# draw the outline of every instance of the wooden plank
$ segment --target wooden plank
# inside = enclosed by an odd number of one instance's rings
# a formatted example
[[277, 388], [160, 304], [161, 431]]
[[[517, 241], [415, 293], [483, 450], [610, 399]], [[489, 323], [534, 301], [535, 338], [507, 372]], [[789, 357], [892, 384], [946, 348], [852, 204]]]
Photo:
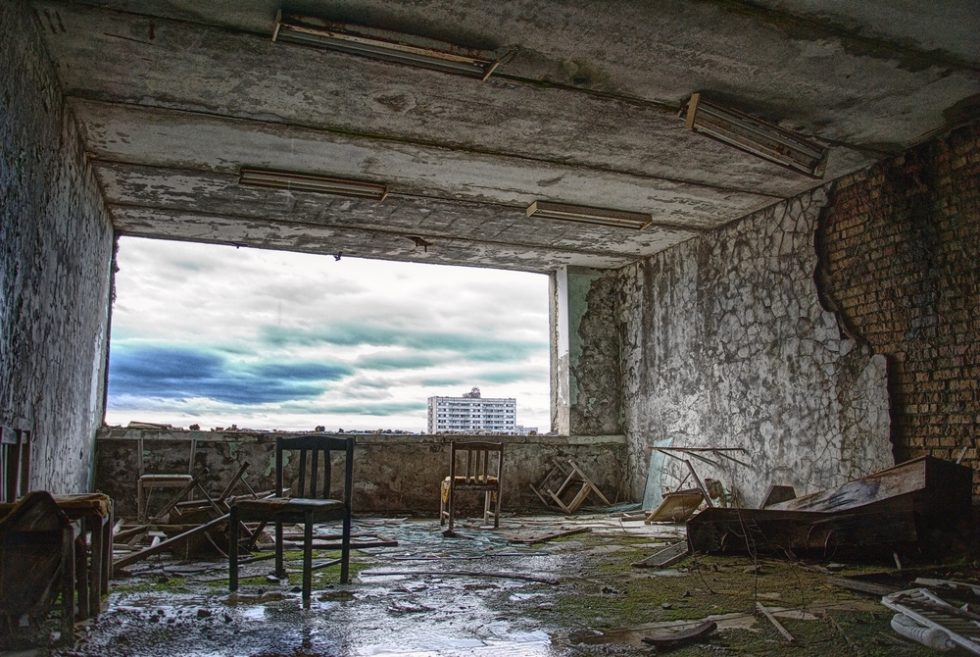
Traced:
[[789, 644], [796, 644], [796, 639], [761, 602], [757, 602], [756, 607], [770, 622], [785, 639]]
[[535, 545], [559, 538], [585, 533], [590, 533], [592, 528], [586, 527], [554, 532], [527, 537], [522, 537], [518, 536], [514, 537], [508, 536], [508, 542], [514, 544]]
[[680, 540], [656, 552], [651, 556], [632, 564], [633, 567], [644, 568], [651, 568], [668, 567], [688, 556], [689, 552], [688, 544], [686, 540]]
[[225, 514], [205, 523], [152, 546], [118, 560], [113, 564], [113, 568], [117, 570], [146, 559], [148, 557], [170, 548], [180, 542], [209, 530], [219, 525], [228, 519], [229, 514]]
[[830, 584], [853, 591], [864, 593], [879, 597], [893, 593], [899, 590], [898, 588], [877, 583], [853, 578], [843, 577], [828, 577], [827, 580]]

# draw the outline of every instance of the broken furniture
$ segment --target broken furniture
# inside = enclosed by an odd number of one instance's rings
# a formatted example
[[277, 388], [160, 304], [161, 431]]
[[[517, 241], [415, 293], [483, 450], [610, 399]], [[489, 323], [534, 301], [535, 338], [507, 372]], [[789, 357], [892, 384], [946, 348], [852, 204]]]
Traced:
[[[44, 493], [53, 503], [60, 515], [66, 517], [74, 539], [72, 549], [73, 558], [72, 579], [72, 590], [77, 592], [77, 618], [81, 620], [97, 616], [101, 610], [103, 596], [107, 593], [112, 567], [112, 545], [111, 534], [113, 523], [112, 501], [107, 495], [97, 493], [57, 496]], [[39, 501], [32, 492], [23, 498], [19, 504], [0, 504], [0, 516], [6, 515], [5, 520], [11, 518], [17, 508], [30, 498], [40, 513], [49, 513], [46, 501]]]
[[608, 500], [574, 460], [569, 458], [554, 461], [553, 466], [537, 485], [531, 484], [530, 488], [546, 506], [559, 509], [566, 514], [571, 514], [576, 512], [591, 494], [595, 494], [607, 507], [611, 504]]
[[72, 637], [75, 615], [75, 548], [74, 533], [70, 522], [48, 492], [39, 491], [26, 494], [18, 503], [10, 505], [0, 524], [0, 636], [7, 635], [17, 626], [24, 615], [33, 620], [45, 616], [57, 594], [61, 594], [61, 617], [62, 639], [67, 641]]
[[26, 494], [29, 479], [31, 431], [20, 426], [0, 426], [0, 502], [12, 503]]
[[[341, 563], [340, 582], [348, 583], [351, 535], [354, 439], [318, 435], [289, 438], [277, 437], [275, 452], [276, 480], [275, 498], [236, 500], [230, 506], [229, 575], [229, 591], [236, 592], [239, 584], [238, 563], [240, 526], [242, 522], [254, 521], [275, 523], [275, 574], [279, 577], [286, 577], [283, 559], [283, 523], [304, 524], [304, 541], [302, 599], [304, 607], [309, 607], [312, 587], [312, 573], [313, 527], [315, 523], [339, 520], [343, 522], [341, 558], [316, 565], [320, 568]], [[298, 483], [290, 489], [298, 492], [298, 497], [284, 497], [284, 452], [298, 452]], [[344, 453], [344, 473], [342, 499], [330, 499], [331, 486], [332, 454], [335, 450]], [[322, 487], [319, 478], [321, 467], [323, 471]]]
[[[892, 628], [901, 635], [935, 649], [946, 651], [958, 646], [980, 657], [980, 614], [974, 612], [967, 603], [961, 607], [953, 604], [928, 588], [916, 588], [885, 595], [881, 600], [882, 604], [897, 613], [891, 621]], [[970, 600], [975, 602], [978, 597], [974, 595]]]
[[692, 518], [687, 525], [689, 545], [693, 551], [708, 553], [743, 553], [768, 552], [861, 558], [876, 555], [891, 555], [893, 551], [928, 552], [933, 546], [948, 551], [952, 537], [968, 537], [970, 530], [972, 469], [932, 457], [921, 457], [844, 484], [838, 488], [774, 504], [764, 509], [732, 508], [708, 508]]
[[[495, 528], [499, 528], [503, 455], [503, 443], [479, 442], [459, 442], [453, 441], [450, 445], [450, 474], [441, 482], [440, 499], [440, 525], [444, 524], [448, 518], [448, 533], [453, 534], [456, 492], [467, 492], [472, 491], [484, 493], [484, 507], [483, 524], [489, 526], [489, 518], [492, 513]], [[464, 463], [460, 463], [458, 468], [457, 457], [465, 455]]]
[[664, 494], [662, 503], [654, 510], [645, 516], [644, 522], [648, 524], [655, 522], [683, 522], [692, 516], [706, 499], [704, 494], [700, 489], [694, 488], [675, 491]]
[[752, 468], [749, 464], [733, 456], [731, 452], [745, 452], [745, 448], [737, 447], [691, 447], [655, 446], [654, 450], [684, 463], [688, 471], [678, 485], [678, 493], [689, 478], [693, 479], [694, 486], [703, 493], [704, 501], [708, 507], [716, 506], [711, 500], [718, 500], [722, 506], [737, 506], [736, 492], [726, 492], [721, 482], [717, 480], [707, 478], [702, 481], [690, 459], [694, 459], [723, 471], [726, 465], [731, 468], [731, 464], [726, 464], [721, 458], [743, 467]]
[[155, 518], [163, 517], [175, 503], [179, 501], [199, 484], [199, 479], [194, 476], [193, 472], [197, 440], [192, 438], [190, 442], [190, 452], [188, 462], [188, 469], [186, 473], [163, 473], [149, 474], [145, 473], [144, 460], [144, 442], [142, 434], [137, 442], [137, 465], [138, 469], [137, 492], [137, 521], [142, 522], [147, 522], [148, 504], [153, 490], [160, 489], [179, 489], [178, 494], [172, 497], [171, 502], [165, 506], [165, 510], [157, 513]]

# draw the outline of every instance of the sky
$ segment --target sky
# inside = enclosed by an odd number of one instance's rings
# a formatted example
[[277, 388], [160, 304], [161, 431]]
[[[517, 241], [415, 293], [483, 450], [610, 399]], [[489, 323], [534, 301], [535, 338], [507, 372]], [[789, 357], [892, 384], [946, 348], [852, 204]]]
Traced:
[[541, 274], [359, 259], [213, 245], [122, 237], [119, 245], [116, 296], [112, 314], [107, 424], [122, 425], [135, 421], [210, 428], [229, 427], [310, 431], [322, 424], [328, 431], [394, 429], [424, 433], [426, 426], [426, 401], [429, 396], [457, 396], [479, 386], [484, 397], [512, 397], [517, 399], [517, 424], [549, 430], [548, 278]]

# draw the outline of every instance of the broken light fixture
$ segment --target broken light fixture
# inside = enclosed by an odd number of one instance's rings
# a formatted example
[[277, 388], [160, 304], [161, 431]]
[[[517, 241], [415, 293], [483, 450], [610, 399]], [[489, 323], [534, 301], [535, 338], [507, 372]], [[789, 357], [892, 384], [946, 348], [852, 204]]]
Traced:
[[643, 229], [652, 222], [651, 214], [545, 201], [535, 201], [526, 209], [527, 217], [546, 218], [624, 228]]
[[699, 132], [755, 155], [814, 177], [823, 177], [827, 151], [824, 146], [802, 136], [740, 111], [706, 100], [701, 93], [693, 93], [687, 103], [681, 109], [681, 116], [686, 116], [686, 124], [689, 129]]
[[249, 186], [256, 186], [307, 192], [321, 193], [365, 198], [381, 201], [387, 196], [387, 187], [383, 184], [371, 182], [292, 172], [251, 168], [241, 168], [239, 184]]
[[[328, 20], [296, 13], [278, 11], [273, 37], [273, 41], [299, 44], [364, 56], [486, 80], [501, 62], [481, 51], [476, 51], [435, 40], [383, 30]], [[410, 40], [417, 45], [405, 41]]]

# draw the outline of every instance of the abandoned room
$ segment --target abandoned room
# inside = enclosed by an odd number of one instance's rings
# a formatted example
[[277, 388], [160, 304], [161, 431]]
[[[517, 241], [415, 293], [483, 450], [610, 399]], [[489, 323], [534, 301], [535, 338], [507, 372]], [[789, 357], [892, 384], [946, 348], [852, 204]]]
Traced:
[[[784, 0], [668, 2], [288, 0], [3, 0], [0, 11], [0, 655], [251, 657], [679, 655], [980, 655], [980, 447], [980, 338], [980, 8], [974, 0], [935, 3]], [[106, 422], [120, 243], [131, 238], [355, 259], [546, 276], [550, 423], [526, 433], [277, 431]]]

